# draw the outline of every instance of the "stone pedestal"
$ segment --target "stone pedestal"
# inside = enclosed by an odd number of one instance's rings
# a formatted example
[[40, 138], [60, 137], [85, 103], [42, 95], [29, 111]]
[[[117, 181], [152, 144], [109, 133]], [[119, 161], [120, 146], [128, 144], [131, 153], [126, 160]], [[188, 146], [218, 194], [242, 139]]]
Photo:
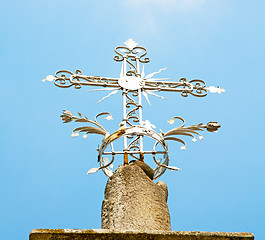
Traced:
[[238, 233], [216, 232], [204, 232], [170, 231], [114, 231], [99, 229], [82, 230], [60, 229], [50, 230], [52, 229], [37, 229], [30, 232], [29, 240], [110, 240], [146, 240], [144, 239], [152, 240], [254, 240], [254, 235], [250, 233]]
[[141, 163], [141, 165], [134, 164], [132, 165], [124, 166], [118, 169], [108, 181], [105, 191], [105, 198], [102, 205], [102, 229], [119, 230], [130, 230], [149, 231], [158, 230], [169, 231], [171, 230], [170, 221], [170, 217], [167, 204], [167, 188], [165, 183], [161, 182], [155, 184], [151, 179], [153, 174], [149, 174], [152, 169], [149, 169], [148, 165]]
[[169, 211], [167, 205], [167, 189], [166, 184], [162, 182], [154, 183], [151, 179], [153, 175], [152, 170], [146, 165], [140, 163], [119, 168], [109, 180], [105, 190], [105, 198], [102, 205], [102, 229], [92, 229], [88, 230], [82, 229], [35, 229], [30, 233], [29, 240], [121, 240], [142, 240], [146, 239], [151, 240], [254, 240], [254, 235], [250, 233], [205, 232], [171, 231]]

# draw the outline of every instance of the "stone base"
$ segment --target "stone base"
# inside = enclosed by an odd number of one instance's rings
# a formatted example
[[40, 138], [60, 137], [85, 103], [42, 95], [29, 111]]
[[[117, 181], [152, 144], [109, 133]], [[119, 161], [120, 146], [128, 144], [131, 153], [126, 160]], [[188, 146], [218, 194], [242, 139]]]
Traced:
[[167, 197], [168, 193], [166, 184], [162, 182], [155, 184], [147, 174], [150, 167], [141, 161], [138, 161], [134, 164], [120, 167], [115, 172], [108, 180], [105, 190], [105, 198], [102, 205], [101, 223], [101, 229], [105, 229], [119, 231], [124, 231], [131, 230], [143, 232], [148, 231], [171, 231], [170, 216], [167, 204]]
[[151, 231], [147, 232], [133, 231], [115, 231], [100, 229], [93, 229], [87, 230], [79, 229], [75, 230], [71, 229], [35, 229], [30, 233], [29, 240], [93, 240], [131, 240], [138, 240], [142, 239], [155, 240], [253, 240], [255, 236], [251, 233], [246, 233], [238, 232], [234, 233], [222, 232], [203, 232], [195, 231], [191, 232], [187, 231]]

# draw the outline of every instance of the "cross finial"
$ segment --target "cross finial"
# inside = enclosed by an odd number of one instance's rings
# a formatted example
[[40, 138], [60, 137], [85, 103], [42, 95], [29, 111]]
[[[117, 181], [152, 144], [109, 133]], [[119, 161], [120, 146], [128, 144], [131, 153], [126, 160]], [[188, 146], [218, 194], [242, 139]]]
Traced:
[[123, 43], [131, 50], [138, 45], [138, 43], [134, 41], [134, 40], [130, 38], [131, 39], [129, 39], [125, 42]]

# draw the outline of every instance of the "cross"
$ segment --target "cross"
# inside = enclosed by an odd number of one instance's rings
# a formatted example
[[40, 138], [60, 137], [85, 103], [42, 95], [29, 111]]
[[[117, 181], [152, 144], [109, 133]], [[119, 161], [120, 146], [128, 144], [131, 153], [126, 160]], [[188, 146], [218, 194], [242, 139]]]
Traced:
[[[192, 141], [196, 141], [195, 135], [198, 135], [200, 140], [204, 137], [198, 132], [205, 129], [211, 132], [216, 132], [220, 126], [217, 122], [210, 122], [205, 125], [201, 124], [185, 127], [185, 120], [180, 117], [174, 117], [168, 122], [173, 125], [176, 119], [182, 122], [180, 126], [172, 129], [166, 133], [162, 132], [158, 133], [153, 129], [156, 127], [147, 120], [143, 122], [143, 116], [142, 95], [150, 105], [148, 95], [164, 98], [156, 93], [159, 92], [178, 92], [184, 97], [191, 95], [198, 97], [205, 97], [209, 92], [216, 93], [221, 93], [225, 91], [219, 87], [206, 87], [204, 80], [195, 79], [188, 81], [183, 77], [178, 81], [168, 81], [168, 78], [155, 78], [154, 76], [166, 68], [153, 73], [146, 75], [144, 69], [144, 64], [148, 63], [150, 59], [146, 57], [147, 53], [146, 48], [139, 46], [134, 40], [130, 39], [125, 42], [125, 46], [119, 46], [114, 49], [115, 53], [114, 60], [122, 63], [121, 70], [119, 78], [114, 78], [83, 75], [79, 69], [75, 73], [65, 70], [56, 71], [55, 76], [49, 75], [41, 81], [53, 81], [55, 85], [61, 88], [68, 88], [73, 86], [75, 89], [79, 89], [83, 86], [93, 86], [103, 87], [100, 89], [93, 89], [88, 91], [99, 91], [103, 90], [112, 91], [98, 102], [100, 102], [120, 91], [122, 92], [123, 104], [123, 118], [117, 131], [111, 134], [107, 132], [97, 120], [101, 116], [106, 115], [105, 120], [113, 120], [112, 115], [107, 112], [100, 113], [95, 117], [94, 121], [78, 113], [78, 116], [74, 116], [70, 111], [64, 110], [61, 118], [65, 124], [72, 121], [79, 122], [84, 122], [94, 125], [92, 126], [80, 127], [73, 130], [72, 136], [77, 137], [79, 133], [84, 132], [84, 140], [89, 133], [104, 135], [102, 144], [98, 149], [98, 160], [100, 167], [90, 169], [87, 174], [97, 172], [100, 168], [109, 178], [113, 173], [111, 168], [116, 155], [123, 155], [124, 165], [129, 165], [129, 156], [138, 161], [144, 161], [145, 155], [152, 155], [154, 161], [156, 165], [154, 172], [154, 179], [159, 177], [168, 169], [176, 172], [179, 168], [172, 166], [168, 166], [169, 162], [168, 147], [166, 141], [171, 140], [183, 143], [182, 150], [186, 148], [186, 143], [180, 138], [175, 136], [187, 136], [192, 137]], [[152, 150], [148, 150], [144, 149], [144, 137], [148, 137], [154, 140], [154, 146]], [[120, 138], [123, 138], [123, 149], [118, 151], [114, 149], [113, 142]], [[111, 154], [112, 158], [110, 161], [106, 156]], [[159, 144], [162, 150], [156, 150]], [[163, 157], [156, 159], [160, 153]], [[139, 64], [143, 64], [142, 69]], [[110, 147], [109, 151], [105, 150]]]

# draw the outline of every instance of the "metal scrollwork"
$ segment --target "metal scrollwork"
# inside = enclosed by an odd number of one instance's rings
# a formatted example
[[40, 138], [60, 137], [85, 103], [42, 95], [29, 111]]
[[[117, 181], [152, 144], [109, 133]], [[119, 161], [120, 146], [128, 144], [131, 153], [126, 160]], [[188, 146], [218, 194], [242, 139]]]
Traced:
[[124, 60], [125, 59], [131, 60], [132, 61], [136, 61], [137, 57], [141, 63], [147, 63], [151, 60], [148, 58], [143, 58], [145, 57], [147, 53], [147, 49], [143, 48], [145, 47], [140, 47], [138, 46], [131, 49], [127, 48], [129, 47], [120, 46], [118, 47], [117, 47], [113, 50], [118, 54], [113, 57], [113, 58], [115, 61], [120, 62]]
[[57, 87], [64, 88], [68, 88], [73, 86], [77, 89], [80, 89], [83, 85], [90, 86], [112, 87], [119, 87], [118, 80], [117, 78], [107, 78], [95, 76], [90, 76], [82, 75], [82, 74], [81, 70], [76, 70], [76, 73], [72, 73], [71, 71], [65, 70], [60, 70], [55, 73], [54, 82], [54, 83]]
[[[168, 81], [168, 79], [154, 78], [153, 76], [160, 73], [164, 68], [145, 76], [144, 69], [144, 64], [151, 60], [147, 57], [147, 49], [138, 45], [134, 40], [130, 39], [125, 42], [125, 46], [119, 46], [114, 49], [116, 54], [113, 59], [118, 62], [122, 62], [120, 76], [116, 78], [83, 75], [81, 70], [77, 70], [73, 72], [66, 70], [56, 71], [55, 76], [49, 75], [41, 81], [53, 81], [55, 85], [61, 88], [68, 88], [74, 86], [75, 89], [79, 89], [83, 86], [95, 87], [97, 86], [102, 88], [88, 91], [100, 91], [102, 90], [111, 91], [108, 95], [104, 96], [98, 103], [115, 94], [121, 90], [123, 98], [123, 117], [118, 130], [111, 134], [105, 130], [98, 120], [99, 118], [104, 116], [106, 120], [113, 120], [111, 114], [107, 112], [100, 113], [92, 120], [78, 112], [78, 116], [74, 116], [72, 112], [65, 110], [61, 116], [64, 123], [68, 123], [72, 121], [86, 123], [91, 125], [78, 127], [73, 130], [71, 136], [76, 137], [83, 132], [83, 138], [86, 139], [88, 134], [98, 134], [103, 136], [102, 144], [98, 149], [98, 157], [99, 167], [90, 169], [87, 174], [94, 173], [101, 169], [109, 178], [113, 173], [113, 165], [116, 155], [120, 154], [124, 156], [124, 165], [129, 164], [128, 157], [141, 161], [145, 161], [145, 156], [151, 156], [155, 164], [154, 180], [159, 177], [168, 169], [174, 171], [180, 170], [174, 166], [169, 166], [169, 158], [167, 141], [175, 141], [182, 144], [181, 149], [186, 149], [186, 144], [182, 137], [191, 137], [194, 142], [196, 141], [195, 135], [201, 140], [203, 138], [199, 131], [206, 130], [210, 132], [216, 132], [221, 125], [216, 122], [210, 122], [204, 126], [201, 122], [199, 125], [185, 126], [185, 120], [180, 117], [174, 117], [167, 122], [174, 125], [175, 121], [180, 122], [180, 125], [166, 132], [157, 133], [154, 129], [157, 128], [148, 120], [143, 120], [142, 107], [142, 95], [151, 106], [148, 95], [151, 95], [165, 99], [165, 97], [156, 94], [155, 92], [178, 92], [184, 97], [191, 95], [197, 97], [205, 97], [209, 92], [216, 93], [220, 93], [226, 91], [218, 87], [206, 87], [204, 80], [194, 79], [189, 81], [185, 78], [182, 78], [178, 81]], [[146, 150], [144, 144], [144, 138], [150, 138], [154, 142], [153, 150]], [[123, 150], [114, 150], [114, 141], [123, 137]], [[111, 160], [106, 156], [111, 154]], [[142, 66], [141, 70], [140, 62]]]
[[194, 83], [194, 87], [193, 88], [195, 89], [196, 93], [192, 92], [189, 93], [192, 95], [198, 97], [203, 97], [207, 95], [208, 91], [206, 89], [206, 84], [203, 80], [195, 79], [196, 80], [192, 80], [188, 82], [192, 84]]
[[[125, 91], [125, 95], [127, 99], [126, 102], [126, 108], [133, 108], [129, 110], [126, 115], [126, 121], [130, 126], [134, 125], [129, 121], [132, 120], [133, 120], [134, 123], [136, 123], [140, 121], [138, 114], [137, 116], [137, 112], [139, 109], [139, 104], [132, 98], [133, 97], [137, 97], [138, 95], [138, 93], [136, 92], [132, 92], [127, 91], [126, 93]], [[131, 98], [129, 95], [131, 93], [132, 95], [132, 96]]]

